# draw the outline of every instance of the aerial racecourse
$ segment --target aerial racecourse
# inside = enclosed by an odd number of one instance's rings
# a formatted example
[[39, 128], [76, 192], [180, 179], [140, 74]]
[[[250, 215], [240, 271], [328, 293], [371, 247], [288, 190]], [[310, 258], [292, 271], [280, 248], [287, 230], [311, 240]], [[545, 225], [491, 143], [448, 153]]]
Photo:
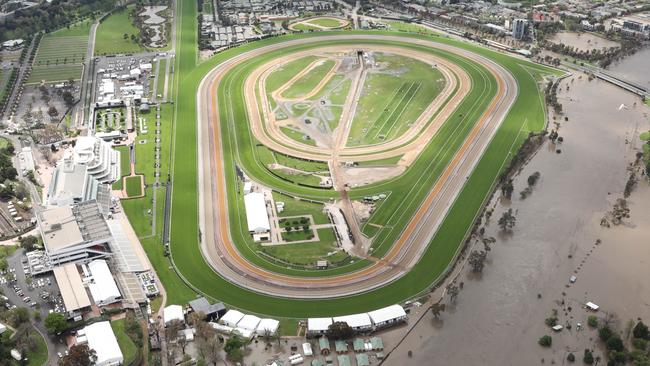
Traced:
[[[503, 169], [530, 132], [543, 130], [546, 121], [538, 83], [556, 70], [443, 36], [425, 36], [386, 32], [324, 32], [267, 39], [225, 52], [188, 72], [195, 76], [195, 96], [179, 100], [179, 104], [192, 101], [194, 120], [184, 121], [178, 110], [174, 162], [170, 252], [176, 272], [193, 290], [250, 312], [283, 317], [329, 316], [368, 311], [409, 299], [428, 291], [452, 265]], [[196, 213], [184, 208], [196, 199]], [[186, 234], [195, 228], [198, 234]]]

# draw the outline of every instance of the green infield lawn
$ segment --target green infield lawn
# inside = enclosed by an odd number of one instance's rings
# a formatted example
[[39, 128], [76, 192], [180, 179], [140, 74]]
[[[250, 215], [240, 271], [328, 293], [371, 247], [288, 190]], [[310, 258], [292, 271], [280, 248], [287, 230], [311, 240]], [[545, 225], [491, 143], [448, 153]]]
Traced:
[[368, 73], [351, 127], [348, 142], [348, 146], [375, 144], [394, 139], [404, 133], [441, 91], [444, 87], [445, 82], [441, 72], [429, 64], [414, 59], [392, 54], [374, 53], [375, 61], [385, 66], [381, 71]]
[[333, 60], [321, 60], [310, 69], [307, 73], [297, 80], [288, 88], [284, 92], [281, 96], [288, 98], [297, 98], [302, 97], [313, 91], [316, 87], [332, 69], [335, 64]]
[[[195, 291], [248, 311], [282, 317], [328, 316], [369, 310], [405, 300], [427, 289], [445, 269], [454, 256], [508, 158], [520, 145], [529, 132], [542, 129], [546, 119], [533, 73], [548, 73], [552, 70], [476, 46], [441, 37], [428, 38], [471, 50], [496, 60], [518, 79], [520, 95], [469, 179], [420, 261], [408, 274], [387, 286], [355, 296], [328, 300], [300, 300], [272, 297], [248, 291], [222, 278], [210, 269], [200, 253], [199, 244], [196, 160], [196, 88], [205, 73], [220, 62], [240, 53], [263, 45], [297, 38], [293, 36], [268, 39], [225, 51], [197, 66], [196, 59], [196, 2], [181, 2], [177, 26], [179, 39], [174, 81], [176, 90], [174, 141], [172, 175], [174, 180], [172, 200], [171, 256], [173, 268], [163, 255], [163, 247], [147, 237], [142, 243], [170, 297], [170, 303], [182, 303], [192, 298]], [[241, 95], [243, 79], [258, 63], [287, 51], [271, 52], [260, 59], [243, 62], [225, 76], [216, 99], [223, 104], [220, 108], [223, 136], [237, 136], [223, 140], [226, 181], [235, 182], [235, 162], [256, 180], [282, 191], [295, 192], [304, 197], [323, 199], [331, 198], [333, 193], [321, 190], [295, 187], [271, 175], [255, 161], [255, 141], [248, 135], [244, 106], [240, 98], [227, 98], [226, 95]], [[445, 125], [468, 129], [484, 107], [481, 103], [494, 91], [494, 83], [481, 67], [454, 55], [445, 55], [463, 66], [478, 84], [473, 89], [477, 96], [459, 107], [464, 117], [456, 116]], [[254, 263], [273, 269], [272, 264], [263, 264], [243, 237], [241, 199], [237, 199], [236, 184], [227, 186], [230, 209], [231, 233], [240, 251]], [[462, 139], [463, 133], [448, 126], [447, 140], [430, 143], [427, 148], [439, 152], [441, 161], [447, 158]], [[393, 189], [402, 185], [412, 187], [421, 178], [430, 185], [435, 181], [435, 173], [427, 172], [427, 176], [421, 174], [393, 182]], [[421, 202], [422, 193], [414, 192], [399, 197], [400, 201]], [[348, 270], [365, 266], [362, 260], [344, 268]], [[426, 155], [421, 172], [432, 162], [432, 155]], [[391, 34], [379, 32], [347, 32], [339, 34]], [[382, 188], [378, 185], [367, 189], [376, 192]], [[341, 273], [334, 270], [324, 270], [325, 274]], [[403, 225], [409, 218], [395, 219]], [[366, 191], [360, 189], [354, 194], [365, 195]], [[308, 46], [295, 46], [296, 50], [312, 47]], [[441, 56], [443, 52], [427, 49]], [[305, 271], [301, 275], [312, 275]]]
[[298, 31], [316, 31], [323, 30], [320, 28], [315, 26], [309, 25], [305, 23], [300, 23], [292, 26], [292, 28]]
[[135, 359], [137, 352], [137, 347], [131, 339], [126, 333], [125, 328], [126, 319], [120, 319], [118, 320], [114, 320], [110, 322], [112, 328], [123, 356], [124, 360], [124, 365], [130, 365]]
[[[132, 53], [145, 51], [145, 48], [138, 44], [137, 39], [139, 36], [139, 30], [133, 24], [129, 16], [130, 8], [118, 10], [106, 18], [99, 26], [96, 32], [95, 48], [94, 51], [95, 55], [107, 55], [127, 53]], [[132, 35], [136, 37], [136, 41], [131, 39]]]
[[318, 25], [322, 27], [335, 28], [337, 28], [341, 26], [341, 22], [339, 20], [331, 18], [321, 17], [323, 18], [316, 18], [308, 20], [307, 22], [313, 24]]
[[285, 64], [280, 66], [267, 76], [266, 84], [267, 92], [270, 93], [280, 88], [298, 73], [308, 67], [312, 63], [318, 59], [316, 56], [306, 56], [291, 61]]
[[[315, 265], [318, 260], [327, 260], [331, 263], [338, 263], [350, 257], [345, 252], [336, 250], [336, 240], [335, 235], [332, 229], [319, 229], [318, 233], [320, 241], [309, 243], [288, 244], [262, 247], [261, 251], [284, 262], [299, 265]], [[283, 238], [294, 241], [307, 239], [311, 234], [311, 230], [307, 234], [301, 230], [297, 232], [283, 233]]]

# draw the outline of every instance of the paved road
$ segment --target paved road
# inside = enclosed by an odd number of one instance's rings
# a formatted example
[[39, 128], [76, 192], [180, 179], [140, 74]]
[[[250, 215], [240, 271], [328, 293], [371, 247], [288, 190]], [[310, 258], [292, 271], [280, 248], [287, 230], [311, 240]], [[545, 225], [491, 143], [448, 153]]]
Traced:
[[341, 39], [340, 36], [327, 36], [296, 40], [263, 47], [240, 55], [226, 62], [208, 74], [199, 87], [197, 109], [198, 114], [199, 156], [200, 228], [204, 236], [201, 245], [202, 252], [207, 261], [216, 271], [229, 280], [251, 290], [277, 296], [301, 298], [329, 298], [355, 294], [385, 285], [403, 276], [418, 262], [443, 219], [512, 105], [518, 92], [516, 80], [499, 65], [484, 57], [463, 49], [427, 40], [406, 39], [393, 36], [360, 36], [344, 36], [346, 40], [356, 38], [361, 42], [368, 38], [400, 41], [441, 48], [478, 62], [494, 76], [498, 84], [497, 94], [469, 134], [398, 239], [384, 257], [368, 267], [353, 273], [323, 278], [301, 278], [274, 273], [257, 267], [241, 256], [230, 236], [228, 210], [221, 142], [221, 129], [214, 126], [233, 121], [220, 121], [216, 102], [216, 91], [222, 74], [244, 60], [260, 54], [285, 47], [324, 40]]

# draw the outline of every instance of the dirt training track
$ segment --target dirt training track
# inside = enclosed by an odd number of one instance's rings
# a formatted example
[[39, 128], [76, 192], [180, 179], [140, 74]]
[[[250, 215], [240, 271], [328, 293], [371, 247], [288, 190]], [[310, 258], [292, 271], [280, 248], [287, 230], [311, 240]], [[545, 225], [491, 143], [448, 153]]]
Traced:
[[[467, 50], [433, 41], [392, 36], [366, 35], [313, 37], [293, 40], [262, 47], [243, 53], [224, 62], [208, 73], [199, 86], [197, 98], [198, 132], [199, 212], [202, 254], [211, 267], [225, 279], [244, 288], [274, 296], [297, 298], [330, 298], [353, 295], [383, 286], [403, 276], [418, 262], [466, 181], [517, 97], [518, 91], [517, 83], [513, 76], [492, 60]], [[294, 46], [336, 40], [349, 42], [353, 40], [362, 45], [369, 40], [393, 41], [436, 48], [459, 55], [480, 64], [496, 79], [497, 93], [488, 105], [401, 234], [384, 257], [359, 271], [328, 277], [298, 277], [272, 272], [256, 266], [241, 255], [230, 234], [229, 210], [223, 159], [221, 124], [235, 122], [220, 119], [217, 98], [217, 89], [227, 73], [243, 61], [272, 51]], [[290, 155], [308, 158], [312, 157], [307, 147], [296, 141], [282, 141], [293, 145], [282, 145]], [[471, 88], [468, 78], [458, 77], [457, 81], [461, 96]], [[260, 115], [252, 112], [257, 108], [257, 101], [247, 98], [248, 115], [251, 120]], [[364, 150], [365, 154], [377, 156], [384, 147], [378, 146], [376, 150]], [[255, 85], [254, 78], [246, 79], [246, 85]], [[365, 47], [380, 48], [384, 46], [365, 43]], [[445, 65], [453, 72], [455, 65]], [[255, 123], [251, 122], [251, 128], [255, 130]], [[410, 141], [420, 141], [416, 136]], [[435, 134], [437, 127], [429, 132]]]

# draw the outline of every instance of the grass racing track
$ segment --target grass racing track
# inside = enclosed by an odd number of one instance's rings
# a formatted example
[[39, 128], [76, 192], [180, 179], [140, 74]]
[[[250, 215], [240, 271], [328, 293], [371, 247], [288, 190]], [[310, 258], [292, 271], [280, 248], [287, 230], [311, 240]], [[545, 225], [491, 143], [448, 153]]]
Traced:
[[[299, 318], [307, 316], [332, 315], [364, 311], [404, 300], [426, 290], [444, 272], [456, 253], [496, 179], [512, 153], [518, 148], [528, 133], [544, 128], [544, 115], [542, 102], [535, 79], [536, 74], [554, 72], [549, 69], [469, 44], [440, 37], [433, 37], [436, 41], [462, 47], [495, 60], [517, 78], [519, 95], [463, 188], [418, 264], [407, 274], [398, 280], [380, 289], [353, 296], [327, 300], [299, 300], [274, 297], [249, 291], [220, 277], [211, 269], [202, 256], [199, 246], [197, 181], [196, 120], [196, 92], [200, 81], [212, 68], [242, 52], [273, 43], [299, 38], [294, 36], [265, 40], [223, 52], [208, 61], [196, 66], [195, 6], [194, 2], [183, 2], [178, 24], [180, 41], [177, 56], [175, 86], [176, 92], [175, 133], [172, 176], [173, 182], [171, 244], [171, 253], [174, 266], [182, 279], [196, 291], [248, 311], [282, 317]], [[167, 288], [178, 288], [178, 280], [171, 275], [163, 274], [162, 279]], [[305, 190], [305, 195], [324, 197], [326, 192]], [[225, 149], [224, 160], [232, 164], [235, 158]], [[189, 300], [187, 291], [183, 296], [171, 297], [175, 302]], [[365, 33], [345, 32], [341, 34], [391, 34], [386, 32]], [[401, 35], [412, 38], [430, 39], [424, 36]], [[318, 35], [307, 35], [301, 37], [313, 37]], [[359, 195], [365, 194], [361, 189]]]

